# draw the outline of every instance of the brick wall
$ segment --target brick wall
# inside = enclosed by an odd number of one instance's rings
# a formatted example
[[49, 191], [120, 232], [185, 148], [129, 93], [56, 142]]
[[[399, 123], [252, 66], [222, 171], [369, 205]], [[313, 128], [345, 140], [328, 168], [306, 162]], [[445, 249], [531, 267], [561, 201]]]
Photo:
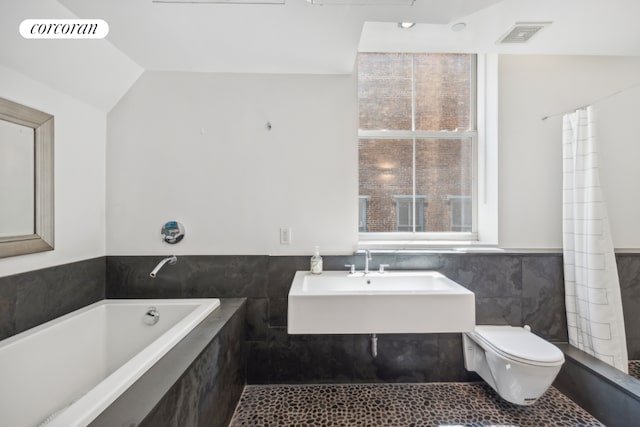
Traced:
[[[370, 130], [412, 130], [411, 114], [413, 101], [415, 103], [415, 129], [420, 130], [467, 130], [470, 122], [470, 56], [457, 54], [360, 54], [359, 59], [359, 84], [360, 128]], [[451, 231], [450, 196], [472, 195], [472, 144], [470, 139], [417, 139], [415, 146], [415, 196], [424, 196], [424, 231]], [[413, 175], [414, 151], [413, 140], [363, 139], [359, 141], [359, 194], [368, 196], [366, 232], [384, 232], [397, 231], [397, 199], [393, 196], [413, 194]], [[412, 100], [412, 89], [415, 85], [415, 100]]]

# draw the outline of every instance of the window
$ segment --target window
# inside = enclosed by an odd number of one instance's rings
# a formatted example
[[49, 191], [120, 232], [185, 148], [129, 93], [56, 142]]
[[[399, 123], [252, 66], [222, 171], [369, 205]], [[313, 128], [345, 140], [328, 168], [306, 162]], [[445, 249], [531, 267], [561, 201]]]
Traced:
[[[394, 196], [396, 207], [396, 231], [403, 232], [424, 231], [424, 206], [425, 196], [401, 195]], [[414, 213], [416, 217], [416, 222], [413, 221]]]
[[367, 232], [366, 226], [367, 220], [367, 208], [369, 196], [365, 195], [359, 195], [359, 232]]
[[413, 233], [410, 237], [422, 239], [442, 239], [445, 232], [447, 239], [472, 239], [474, 233], [476, 197], [476, 150], [478, 134], [476, 126], [476, 56], [467, 54], [360, 53], [358, 59], [359, 132], [359, 195], [367, 195], [366, 204], [360, 204], [360, 231], [362, 237], [383, 233]]
[[452, 231], [467, 232], [472, 230], [471, 196], [448, 195], [450, 210], [450, 228]]

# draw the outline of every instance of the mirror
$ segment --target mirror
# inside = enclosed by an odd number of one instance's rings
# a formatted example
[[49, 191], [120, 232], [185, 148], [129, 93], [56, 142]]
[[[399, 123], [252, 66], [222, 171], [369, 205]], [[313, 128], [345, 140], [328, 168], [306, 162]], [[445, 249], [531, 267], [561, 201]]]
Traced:
[[54, 249], [53, 147], [54, 143], [54, 116], [8, 100], [0, 98], [0, 258], [50, 250]]

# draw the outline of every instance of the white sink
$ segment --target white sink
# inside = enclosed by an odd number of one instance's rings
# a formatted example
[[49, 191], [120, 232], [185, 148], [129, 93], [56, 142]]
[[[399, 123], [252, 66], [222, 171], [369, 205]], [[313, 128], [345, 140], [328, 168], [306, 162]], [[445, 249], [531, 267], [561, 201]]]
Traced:
[[394, 271], [350, 274], [345, 271], [326, 271], [318, 276], [306, 271], [297, 271], [288, 295], [288, 334], [348, 334], [371, 333], [436, 333], [472, 331], [475, 325], [475, 298], [472, 292], [439, 273], [430, 271]]

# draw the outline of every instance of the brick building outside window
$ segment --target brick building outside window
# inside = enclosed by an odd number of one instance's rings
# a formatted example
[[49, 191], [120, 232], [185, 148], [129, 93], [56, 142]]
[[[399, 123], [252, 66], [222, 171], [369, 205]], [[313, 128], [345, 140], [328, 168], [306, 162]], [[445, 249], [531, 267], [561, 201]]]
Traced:
[[425, 232], [448, 233], [472, 232], [474, 222], [475, 186], [476, 108], [475, 55], [456, 54], [362, 53], [358, 57], [359, 142], [359, 232], [364, 233], [421, 233]]

